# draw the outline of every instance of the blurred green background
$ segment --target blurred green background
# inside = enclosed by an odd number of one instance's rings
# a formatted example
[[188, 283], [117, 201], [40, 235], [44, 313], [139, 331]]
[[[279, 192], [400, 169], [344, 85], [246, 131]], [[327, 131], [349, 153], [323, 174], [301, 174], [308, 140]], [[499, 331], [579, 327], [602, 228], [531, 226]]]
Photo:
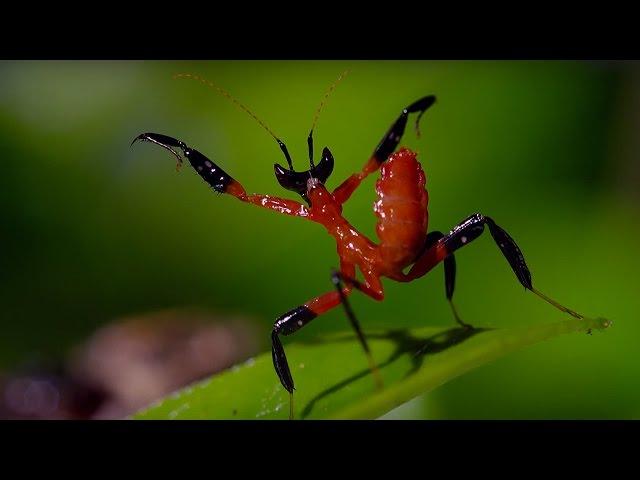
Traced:
[[[176, 174], [174, 160], [165, 151], [144, 143], [128, 148], [134, 136], [147, 131], [171, 134], [209, 156], [251, 191], [293, 197], [276, 183], [271, 166], [283, 160], [276, 144], [253, 120], [215, 92], [194, 81], [171, 79], [174, 73], [188, 72], [202, 75], [223, 86], [260, 116], [287, 144], [298, 169], [306, 169], [306, 139], [316, 107], [329, 85], [347, 68], [351, 71], [330, 98], [315, 129], [316, 154], [329, 145], [337, 162], [328, 186], [332, 188], [361, 167], [402, 107], [429, 92], [438, 95], [438, 103], [423, 118], [421, 139], [408, 129], [402, 144], [418, 151], [428, 179], [430, 228], [446, 231], [475, 211], [490, 215], [518, 241], [531, 268], [535, 286], [583, 314], [608, 317], [615, 322], [607, 332], [558, 338], [478, 369], [391, 413], [389, 418], [640, 418], [640, 387], [638, 266], [640, 153], [640, 78], [638, 64], [589, 62], [256, 61], [192, 62], [39, 61], [0, 63], [0, 143], [4, 157], [0, 180], [0, 369], [10, 369], [33, 357], [60, 357], [100, 326], [120, 316], [176, 307], [197, 306], [216, 312], [249, 315], [264, 328], [263, 350], [268, 348], [268, 330], [278, 315], [331, 288], [329, 271], [338, 266], [334, 241], [317, 225], [252, 207], [227, 196], [216, 196], [188, 167]], [[457, 304], [464, 319], [477, 326], [508, 327], [561, 320], [563, 315], [523, 290], [488, 236], [458, 254]], [[354, 294], [352, 303], [365, 328], [452, 324], [440, 268], [412, 285], [385, 281], [386, 300], [380, 304]], [[346, 205], [345, 214], [357, 228], [375, 238], [373, 175]], [[336, 309], [299, 332], [299, 337], [348, 328], [342, 311]]]

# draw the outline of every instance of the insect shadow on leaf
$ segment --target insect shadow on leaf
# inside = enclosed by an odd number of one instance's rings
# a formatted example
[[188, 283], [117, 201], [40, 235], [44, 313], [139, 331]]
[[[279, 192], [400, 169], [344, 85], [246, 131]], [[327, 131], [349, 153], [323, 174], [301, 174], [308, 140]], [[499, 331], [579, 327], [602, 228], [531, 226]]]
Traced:
[[[413, 336], [409, 330], [392, 330], [382, 333], [369, 333], [367, 338], [389, 340], [395, 343], [395, 349], [386, 360], [377, 364], [380, 370], [393, 363], [404, 355], [411, 355], [411, 367], [404, 376], [405, 379], [418, 371], [427, 357], [444, 351], [461, 343], [475, 335], [493, 329], [489, 328], [473, 328], [455, 327], [425, 338]], [[326, 389], [310, 400], [301, 413], [303, 419], [310, 415], [316, 403], [356, 381], [371, 374], [371, 369], [365, 368], [359, 372]], [[352, 335], [346, 335], [331, 339], [332, 342], [341, 342], [354, 340]], [[315, 343], [314, 339], [303, 343]]]

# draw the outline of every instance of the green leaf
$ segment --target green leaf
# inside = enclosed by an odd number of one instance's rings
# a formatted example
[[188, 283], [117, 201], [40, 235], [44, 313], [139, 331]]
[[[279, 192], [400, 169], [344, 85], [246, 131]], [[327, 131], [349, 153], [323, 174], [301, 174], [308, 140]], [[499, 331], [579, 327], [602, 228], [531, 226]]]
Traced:
[[[359, 419], [376, 418], [419, 395], [429, 391], [466, 372], [524, 347], [564, 333], [587, 332], [608, 327], [612, 322], [604, 319], [573, 319], [555, 323], [518, 328], [498, 329], [427, 328], [366, 333], [370, 346], [384, 382], [384, 389], [377, 389], [361, 346], [353, 334], [336, 334], [305, 342], [293, 342], [285, 346], [296, 387], [294, 398], [295, 418], [310, 419], [330, 418], [339, 419]], [[174, 393], [135, 415], [136, 419], [287, 419], [289, 415], [289, 395], [281, 386], [273, 369], [270, 353], [265, 353], [218, 375]]]

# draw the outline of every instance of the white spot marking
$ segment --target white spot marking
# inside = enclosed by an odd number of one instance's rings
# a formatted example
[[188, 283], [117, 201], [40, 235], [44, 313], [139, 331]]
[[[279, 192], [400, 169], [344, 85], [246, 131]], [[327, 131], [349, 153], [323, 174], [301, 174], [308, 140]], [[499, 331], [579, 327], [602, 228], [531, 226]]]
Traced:
[[211, 162], [207, 160], [206, 162], [205, 160], [205, 165], [207, 168], [211, 168], [212, 167], [212, 163]]
[[310, 177], [307, 181], [307, 192], [308, 192], [313, 188], [315, 187], [320, 183], [318, 179], [313, 177]]
[[464, 245], [467, 241], [467, 237], [466, 236], [462, 236], [461, 239], [461, 240]]

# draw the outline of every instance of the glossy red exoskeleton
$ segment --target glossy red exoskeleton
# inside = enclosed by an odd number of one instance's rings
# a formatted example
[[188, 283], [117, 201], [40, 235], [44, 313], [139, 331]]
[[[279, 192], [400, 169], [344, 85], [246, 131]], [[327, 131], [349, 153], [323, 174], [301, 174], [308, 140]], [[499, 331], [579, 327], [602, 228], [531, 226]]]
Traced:
[[[290, 155], [284, 143], [252, 113], [223, 90], [200, 77], [185, 74], [180, 76], [194, 78], [210, 85], [250, 114], [274, 137], [285, 157], [289, 168], [274, 164], [274, 173], [281, 186], [300, 195], [305, 203], [264, 194], [248, 194], [242, 185], [211, 160], [183, 142], [162, 134], [144, 133], [133, 139], [154, 143], [170, 151], [181, 164], [183, 155], [196, 171], [215, 191], [233, 196], [239, 200], [291, 216], [301, 217], [322, 225], [335, 240], [341, 269], [332, 272], [331, 279], [335, 288], [296, 307], [276, 318], [272, 332], [272, 357], [275, 370], [284, 388], [293, 396], [294, 383], [280, 337], [292, 334], [320, 315], [342, 304], [364, 350], [376, 382], [381, 387], [382, 382], [365, 337], [347, 299], [354, 288], [377, 301], [383, 300], [384, 294], [381, 278], [385, 277], [400, 282], [410, 282], [423, 276], [440, 263], [444, 263], [445, 291], [456, 320], [464, 330], [474, 328], [461, 320], [453, 303], [456, 268], [454, 252], [479, 237], [486, 227], [522, 285], [555, 307], [577, 318], [584, 318], [579, 314], [561, 305], [533, 287], [530, 273], [522, 253], [511, 236], [489, 217], [479, 213], [471, 215], [446, 234], [438, 231], [428, 232], [428, 195], [425, 188], [426, 178], [416, 153], [406, 148], [398, 148], [410, 114], [418, 114], [415, 125], [417, 134], [420, 117], [435, 103], [435, 96], [429, 95], [419, 99], [403, 109], [359, 172], [352, 175], [331, 192], [325, 185], [333, 170], [334, 157], [326, 146], [317, 165], [313, 162], [313, 126], [308, 137], [310, 170], [300, 172], [294, 171]], [[342, 214], [342, 207], [365, 178], [379, 169], [380, 177], [376, 183], [377, 199], [374, 204], [379, 242], [374, 242], [356, 229]], [[356, 270], [361, 272], [362, 282], [356, 279]]]

